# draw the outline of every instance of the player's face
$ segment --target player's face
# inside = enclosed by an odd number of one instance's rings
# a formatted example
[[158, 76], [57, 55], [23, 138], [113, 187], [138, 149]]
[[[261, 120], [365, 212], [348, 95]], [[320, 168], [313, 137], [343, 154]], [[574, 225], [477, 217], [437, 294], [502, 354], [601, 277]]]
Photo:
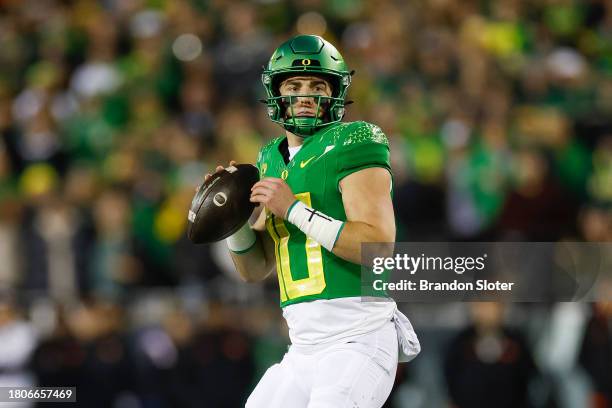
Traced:
[[[287, 79], [281, 83], [279, 89], [281, 96], [300, 95], [312, 95], [331, 96], [332, 90], [330, 83], [322, 78], [311, 76], [295, 76]], [[317, 112], [317, 98], [311, 97], [298, 97], [292, 99], [293, 105], [292, 109], [286, 109], [286, 114], [288, 117], [294, 115], [297, 117], [303, 116], [308, 117], [314, 117]], [[319, 116], [324, 115], [324, 106], [319, 107]]]

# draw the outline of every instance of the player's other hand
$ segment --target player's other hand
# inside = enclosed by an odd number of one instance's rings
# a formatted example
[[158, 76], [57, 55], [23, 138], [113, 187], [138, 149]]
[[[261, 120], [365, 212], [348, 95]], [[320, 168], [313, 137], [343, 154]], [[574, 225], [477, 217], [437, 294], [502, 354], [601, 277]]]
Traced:
[[[218, 165], [215, 170], [215, 174], [225, 169], [224, 168], [224, 167], [220, 165]], [[207, 173], [204, 178], [204, 183], [206, 183], [210, 177], [212, 177], [213, 174], [209, 173]], [[232, 160], [231, 160], [229, 164], [229, 166], [233, 166], [237, 164], [236, 161]], [[201, 184], [200, 186], [197, 186], [195, 190], [196, 192], [201, 188]]]
[[286, 218], [288, 208], [291, 206], [296, 199], [288, 184], [283, 180], [279, 178], [273, 178], [269, 177], [261, 180], [254, 185], [251, 190], [251, 202], [264, 204], [269, 210], [277, 216], [284, 219]]

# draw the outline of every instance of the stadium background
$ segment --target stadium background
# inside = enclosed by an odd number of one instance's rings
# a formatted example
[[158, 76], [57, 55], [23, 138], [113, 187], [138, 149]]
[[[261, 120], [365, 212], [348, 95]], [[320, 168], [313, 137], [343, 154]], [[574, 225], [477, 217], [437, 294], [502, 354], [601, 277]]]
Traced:
[[[265, 117], [259, 74], [274, 47], [296, 33], [320, 34], [335, 44], [356, 73], [349, 94], [348, 120], [369, 120], [381, 126], [390, 139], [395, 180], [395, 204], [399, 240], [561, 240], [612, 241], [612, 2], [604, 0], [394, 1], [328, 0], [236, 2], [224, 0], [1, 0], [0, 9], [0, 384], [77, 385], [79, 404], [84, 407], [240, 407], [262, 372], [282, 355], [288, 342], [273, 278], [263, 286], [240, 283], [222, 246], [194, 247], [185, 238], [186, 210], [200, 177], [220, 162], [254, 162], [261, 143], [282, 132]], [[401, 306], [414, 323], [424, 350], [412, 364], [401, 366], [388, 407], [612, 407], [612, 307], [608, 304], [405, 304]]]

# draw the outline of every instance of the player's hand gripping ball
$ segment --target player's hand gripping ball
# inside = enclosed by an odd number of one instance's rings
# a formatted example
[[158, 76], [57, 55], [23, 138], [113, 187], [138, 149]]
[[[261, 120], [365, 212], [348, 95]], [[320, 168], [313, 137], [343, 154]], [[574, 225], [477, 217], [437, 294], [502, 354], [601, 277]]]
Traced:
[[228, 237], [239, 229], [248, 219], [255, 207], [254, 203], [250, 202], [251, 188], [259, 179], [259, 173], [255, 166], [248, 164], [236, 164], [232, 161], [227, 168], [218, 167], [215, 174], [206, 177], [204, 183], [198, 188], [191, 205], [188, 215], [189, 224], [188, 235], [189, 239], [196, 244], [216, 242]]

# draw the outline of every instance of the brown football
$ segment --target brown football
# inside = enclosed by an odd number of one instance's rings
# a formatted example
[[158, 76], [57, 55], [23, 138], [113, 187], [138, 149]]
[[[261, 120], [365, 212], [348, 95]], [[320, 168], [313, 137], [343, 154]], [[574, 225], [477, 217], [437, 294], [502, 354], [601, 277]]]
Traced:
[[251, 188], [259, 179], [258, 169], [250, 164], [240, 164], [228, 167], [221, 171], [214, 174], [199, 188], [192, 201], [188, 216], [189, 223], [188, 236], [191, 241], [197, 244], [215, 242], [226, 238], [238, 230], [248, 219], [256, 205], [250, 202]]

